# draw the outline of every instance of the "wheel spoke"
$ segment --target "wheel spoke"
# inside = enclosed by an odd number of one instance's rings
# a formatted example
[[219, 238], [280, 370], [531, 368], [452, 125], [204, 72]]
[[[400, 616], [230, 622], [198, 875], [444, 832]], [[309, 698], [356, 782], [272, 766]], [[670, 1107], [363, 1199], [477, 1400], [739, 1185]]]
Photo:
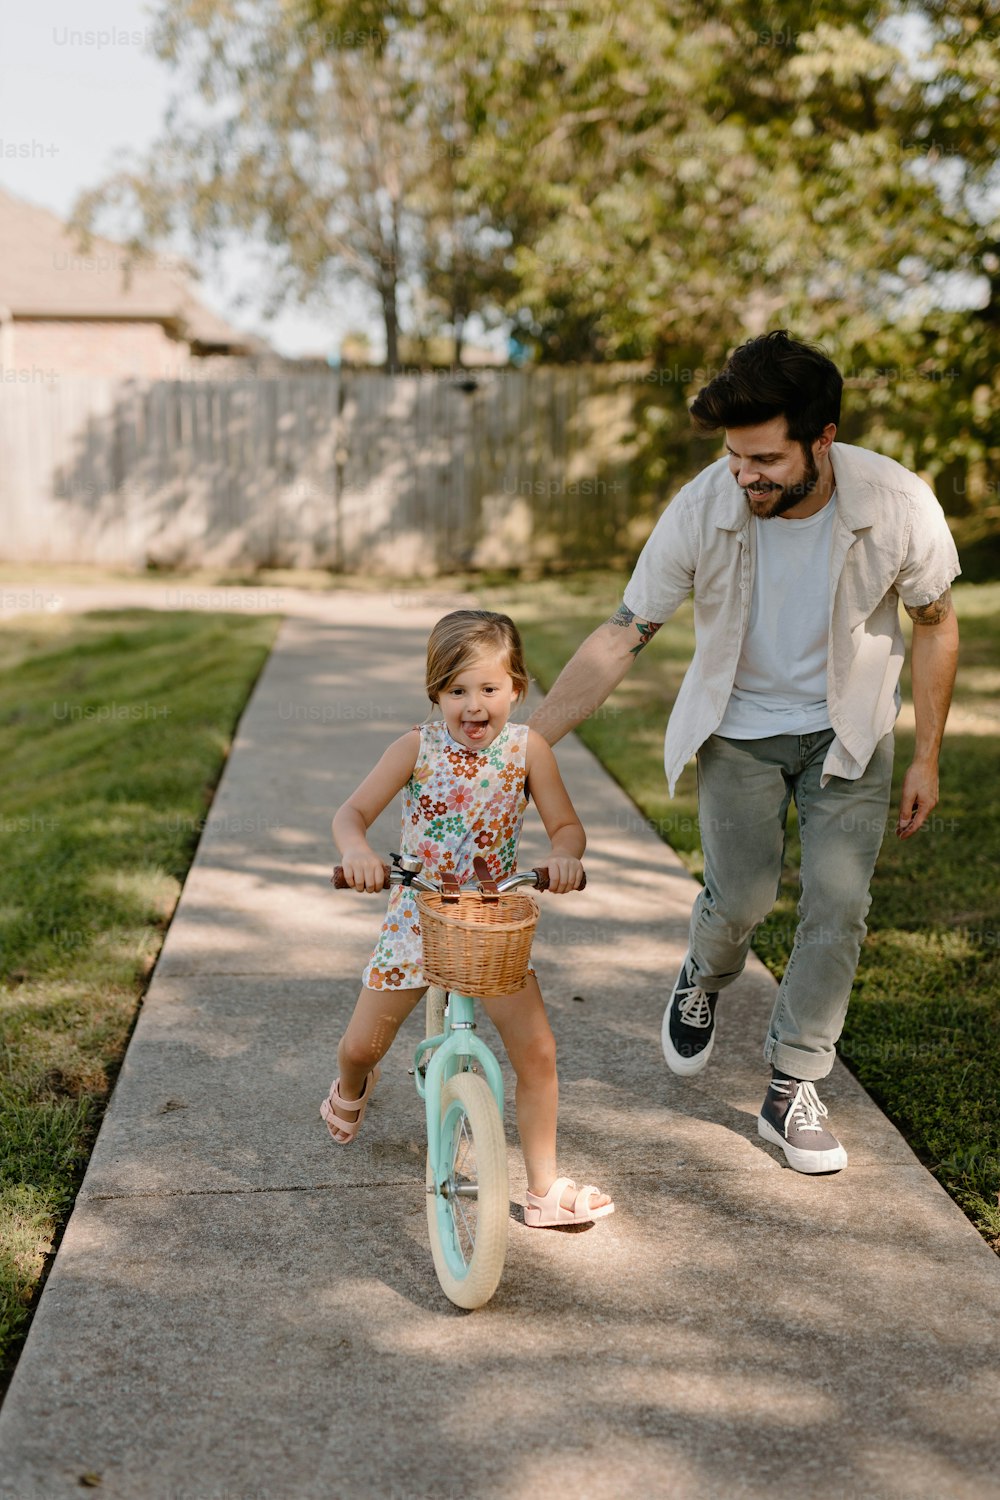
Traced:
[[[456, 1146], [455, 1160], [456, 1170], [458, 1170], [459, 1157], [467, 1158], [472, 1155], [474, 1162], [474, 1144], [468, 1126], [468, 1116], [463, 1114], [461, 1129], [459, 1133], [459, 1139]], [[474, 1166], [472, 1175], [462, 1167], [465, 1176], [474, 1175]], [[465, 1149], [463, 1152], [463, 1144]]]
[[458, 1228], [458, 1222], [460, 1218], [465, 1230], [465, 1238], [467, 1245], [463, 1243], [461, 1234], [457, 1234], [458, 1244], [466, 1264], [470, 1262], [475, 1246], [475, 1231], [469, 1224], [461, 1199], [457, 1198], [454, 1200], [455, 1208], [456, 1232]]
[[453, 1206], [456, 1241], [460, 1252], [467, 1265], [475, 1252], [477, 1220], [474, 1206], [471, 1213], [466, 1211], [466, 1202], [475, 1205], [478, 1194], [478, 1182], [475, 1155], [475, 1141], [470, 1129], [468, 1114], [462, 1113], [460, 1128], [455, 1135], [455, 1147], [450, 1178], [450, 1200]]

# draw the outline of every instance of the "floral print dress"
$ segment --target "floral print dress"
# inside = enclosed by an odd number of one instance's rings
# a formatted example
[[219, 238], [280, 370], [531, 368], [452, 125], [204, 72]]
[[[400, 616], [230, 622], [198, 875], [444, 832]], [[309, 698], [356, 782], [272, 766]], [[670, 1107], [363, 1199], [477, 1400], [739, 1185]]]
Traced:
[[[441, 720], [420, 725], [420, 745], [413, 773], [403, 792], [401, 853], [422, 859], [424, 873], [439, 880], [444, 872], [453, 872], [460, 884], [474, 878], [473, 858], [483, 854], [495, 879], [516, 868], [516, 855], [527, 798], [525, 785], [528, 726], [508, 722], [492, 744], [482, 751], [465, 748], [454, 740]], [[416, 892], [406, 887], [393, 887], [382, 929], [362, 980], [371, 989], [403, 989], [425, 986]]]

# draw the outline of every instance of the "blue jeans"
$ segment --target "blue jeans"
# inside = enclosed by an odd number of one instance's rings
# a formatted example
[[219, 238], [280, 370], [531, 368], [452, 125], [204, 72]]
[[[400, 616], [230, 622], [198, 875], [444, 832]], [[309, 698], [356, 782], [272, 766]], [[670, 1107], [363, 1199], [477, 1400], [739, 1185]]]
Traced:
[[833, 776], [822, 789], [819, 775], [834, 730], [742, 741], [711, 735], [698, 752], [699, 817], [704, 855], [704, 887], [694, 903], [690, 929], [691, 966], [702, 989], [721, 991], [741, 974], [755, 928], [774, 906], [779, 889], [789, 803], [795, 797], [801, 840], [801, 893], [793, 946], [774, 1004], [764, 1048], [765, 1060], [794, 1077], [815, 1082], [830, 1073], [847, 1009], [871, 903], [870, 882], [887, 823], [893, 755], [893, 734], [883, 737], [863, 775], [855, 781]]

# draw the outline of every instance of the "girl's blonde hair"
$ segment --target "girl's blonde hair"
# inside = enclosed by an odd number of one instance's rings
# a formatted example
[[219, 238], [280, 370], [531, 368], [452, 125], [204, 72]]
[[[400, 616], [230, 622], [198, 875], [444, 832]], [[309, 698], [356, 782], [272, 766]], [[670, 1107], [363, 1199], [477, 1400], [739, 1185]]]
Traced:
[[430, 701], [435, 703], [451, 681], [478, 656], [486, 652], [495, 652], [500, 655], [520, 697], [525, 697], [530, 682], [524, 659], [523, 645], [517, 628], [507, 615], [484, 610], [457, 610], [443, 617], [432, 629], [427, 645], [426, 686]]

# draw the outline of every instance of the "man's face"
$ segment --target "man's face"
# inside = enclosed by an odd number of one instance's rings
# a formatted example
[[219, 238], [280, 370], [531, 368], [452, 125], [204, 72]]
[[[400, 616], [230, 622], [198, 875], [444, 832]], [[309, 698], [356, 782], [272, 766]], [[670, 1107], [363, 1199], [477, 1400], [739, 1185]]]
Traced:
[[821, 439], [808, 450], [788, 437], [786, 417], [779, 416], [765, 423], [746, 427], [727, 429], [725, 434], [731, 473], [744, 492], [752, 513], [763, 520], [788, 514], [800, 507], [807, 511], [820, 477], [815, 454], [817, 449], [827, 450], [829, 443]]

